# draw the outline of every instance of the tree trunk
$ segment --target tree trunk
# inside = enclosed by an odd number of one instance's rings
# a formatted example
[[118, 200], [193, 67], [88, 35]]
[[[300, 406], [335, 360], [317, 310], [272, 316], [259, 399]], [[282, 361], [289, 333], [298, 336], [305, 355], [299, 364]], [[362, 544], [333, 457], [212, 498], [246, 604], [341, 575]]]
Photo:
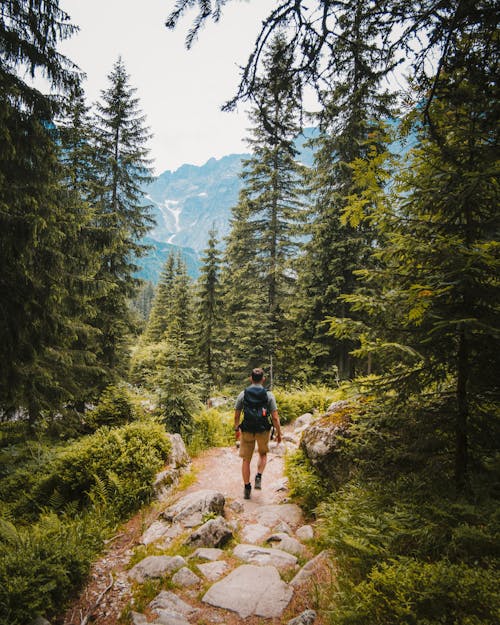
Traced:
[[458, 353], [456, 394], [457, 404], [457, 411], [455, 429], [455, 480], [458, 491], [462, 491], [465, 486], [468, 464], [468, 422], [469, 412], [467, 388], [469, 374], [468, 349], [468, 345], [465, 331], [462, 327], [459, 334]]

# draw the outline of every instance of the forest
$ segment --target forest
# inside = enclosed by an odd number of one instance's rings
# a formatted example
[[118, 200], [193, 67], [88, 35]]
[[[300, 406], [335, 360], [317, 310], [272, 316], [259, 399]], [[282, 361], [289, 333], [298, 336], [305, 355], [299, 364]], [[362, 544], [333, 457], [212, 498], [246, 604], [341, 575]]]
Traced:
[[[180, 433], [192, 455], [209, 445], [231, 445], [231, 407], [206, 409], [210, 397], [235, 398], [254, 366], [264, 367], [286, 422], [313, 408], [322, 411], [331, 396], [348, 398], [347, 434], [338, 441], [339, 475], [319, 474], [301, 450], [286, 460], [292, 495], [321, 527], [321, 546], [332, 551], [337, 576], [323, 617], [330, 625], [492, 625], [500, 622], [499, 572], [500, 496], [499, 329], [498, 5], [492, 0], [277, 0], [242, 68], [239, 89], [225, 110], [244, 102], [251, 108], [250, 152], [241, 174], [243, 185], [225, 241], [212, 229], [197, 281], [190, 278], [179, 254], [168, 257], [157, 286], [136, 279], [152, 220], [143, 189], [152, 176], [148, 144], [151, 133], [122, 58], [113, 61], [99, 102], [87, 103], [81, 71], [57, 49], [76, 29], [56, 0], [4, 0], [0, 9], [0, 623], [26, 625], [36, 616], [56, 617], [85, 581], [90, 565], [119, 525], [153, 498], [152, 481], [170, 453], [167, 433]], [[179, 0], [165, 4], [166, 29], [187, 27], [186, 46], [194, 46], [208, 20], [223, 20], [226, 0]], [[299, 163], [294, 143], [306, 123], [317, 127], [312, 168]], [[41, 93], [30, 80], [40, 72], [50, 82], [51, 94]], [[317, 111], [305, 110], [304, 91], [316, 93]], [[404, 85], [392, 90], [389, 77], [404, 71]]]

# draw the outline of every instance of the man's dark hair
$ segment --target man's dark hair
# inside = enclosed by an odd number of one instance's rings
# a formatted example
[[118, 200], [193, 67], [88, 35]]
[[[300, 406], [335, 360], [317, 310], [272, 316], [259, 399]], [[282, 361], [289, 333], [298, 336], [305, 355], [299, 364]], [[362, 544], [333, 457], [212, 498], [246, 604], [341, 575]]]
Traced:
[[251, 374], [251, 378], [253, 382], [261, 382], [264, 376], [264, 372], [262, 368], [254, 368]]

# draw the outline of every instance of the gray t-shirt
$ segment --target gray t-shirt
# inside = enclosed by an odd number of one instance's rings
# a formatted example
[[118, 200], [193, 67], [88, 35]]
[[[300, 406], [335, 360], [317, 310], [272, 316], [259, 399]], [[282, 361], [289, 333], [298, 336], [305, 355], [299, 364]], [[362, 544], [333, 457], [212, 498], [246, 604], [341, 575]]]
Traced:
[[[274, 395], [271, 391], [267, 391], [268, 401], [268, 411], [270, 415], [272, 412], [277, 410], [277, 405], [276, 400]], [[243, 404], [244, 390], [238, 395], [235, 406], [235, 410], [241, 411], [243, 408]], [[253, 384], [250, 386], [259, 387], [263, 387], [259, 384]]]

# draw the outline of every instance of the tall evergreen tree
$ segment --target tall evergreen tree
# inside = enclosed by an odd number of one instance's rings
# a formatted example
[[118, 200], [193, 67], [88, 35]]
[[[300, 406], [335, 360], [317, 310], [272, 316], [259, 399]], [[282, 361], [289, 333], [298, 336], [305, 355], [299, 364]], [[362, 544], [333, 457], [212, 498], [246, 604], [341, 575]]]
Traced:
[[[410, 153], [406, 169], [400, 174], [396, 207], [379, 214], [381, 232], [386, 244], [377, 250], [378, 268], [362, 272], [366, 290], [350, 298], [351, 305], [369, 313], [370, 324], [356, 329], [363, 335], [362, 352], [375, 352], [385, 363], [382, 382], [390, 388], [397, 418], [393, 428], [401, 432], [415, 422], [415, 413], [403, 414], [410, 399], [417, 396], [420, 434], [410, 443], [432, 448], [436, 460], [444, 454], [445, 471], [453, 472], [459, 490], [466, 484], [472, 450], [477, 468], [481, 455], [489, 456], [492, 452], [491, 441], [498, 437], [498, 423], [491, 408], [498, 399], [498, 247], [495, 236], [498, 231], [498, 94], [494, 79], [496, 65], [493, 40], [466, 30], [450, 43], [454, 49], [443, 71], [437, 97], [426, 113], [417, 108], [412, 116], [418, 130], [419, 143]], [[423, 113], [432, 119], [431, 127], [422, 126], [419, 117]], [[430, 419], [429, 433], [422, 437], [422, 431]], [[337, 332], [343, 330], [338, 320], [333, 324]], [[453, 441], [451, 454], [449, 440]]]
[[216, 232], [213, 228], [209, 233], [209, 240], [202, 259], [201, 271], [197, 286], [196, 333], [196, 343], [202, 369], [208, 377], [209, 386], [213, 386], [220, 382], [220, 372], [222, 349], [221, 323], [222, 319], [222, 291], [220, 279], [221, 262]]
[[138, 99], [135, 95], [136, 90], [129, 85], [129, 79], [122, 60], [118, 59], [108, 77], [109, 87], [102, 91], [102, 101], [97, 106], [98, 113], [95, 122], [95, 146], [97, 157], [98, 182], [91, 200], [96, 207], [98, 225], [104, 237], [103, 243], [105, 247], [98, 279], [106, 290], [99, 302], [99, 313], [95, 323], [100, 333], [100, 358], [111, 374], [123, 361], [125, 350], [124, 340], [131, 327], [131, 321], [128, 301], [134, 293], [138, 282], [133, 273], [138, 269], [134, 261], [146, 251], [141, 239], [152, 224], [148, 206], [144, 202], [143, 186], [150, 178], [150, 173], [147, 144], [150, 134], [145, 125], [145, 118], [140, 112]]
[[60, 166], [52, 128], [56, 110], [55, 101], [39, 92], [23, 79], [26, 68], [32, 77], [40, 70], [46, 75], [51, 85], [64, 91], [78, 81], [72, 65], [56, 51], [58, 42], [70, 35], [74, 29], [57, 1], [22, 1], [2, 3], [0, 14], [0, 48], [2, 59], [0, 70], [0, 126], [2, 135], [0, 145], [0, 261], [2, 268], [0, 283], [0, 361], [0, 404], [2, 412], [22, 407], [28, 411], [33, 423], [43, 409], [54, 410], [70, 399], [75, 390], [74, 365], [79, 356], [72, 348], [74, 334], [84, 329], [79, 292], [85, 280], [85, 266], [90, 257], [80, 243], [80, 237], [88, 222], [87, 208], [75, 193], [64, 188], [65, 172]]
[[[244, 184], [237, 209], [233, 213], [233, 225], [237, 227], [229, 236], [228, 254], [235, 253], [238, 246], [247, 251], [245, 260], [237, 253], [244, 265], [240, 265], [239, 273], [244, 272], [247, 282], [239, 282], [232, 278], [227, 297], [244, 309], [261, 311], [257, 314], [258, 332], [250, 326], [239, 325], [233, 328], [234, 339], [241, 350], [247, 332], [255, 339], [254, 332], [263, 339], [261, 344], [257, 341], [246, 357], [245, 370], [256, 359], [269, 365], [273, 362], [277, 371], [282, 370], [280, 335], [284, 324], [285, 299], [290, 295], [290, 279], [289, 262], [297, 247], [297, 225], [301, 220], [302, 204], [300, 196], [302, 169], [296, 160], [294, 141], [299, 131], [297, 115], [301, 94], [295, 88], [293, 77], [293, 57], [288, 53], [286, 37], [281, 33], [274, 38], [264, 63], [264, 75], [260, 78], [255, 107], [251, 112], [252, 130], [248, 142], [252, 149], [252, 157], [244, 162], [242, 176]], [[245, 220], [248, 225], [236, 224], [239, 220]], [[245, 243], [241, 239], [241, 232], [247, 237]], [[234, 260], [229, 258], [229, 264], [234, 264]]]
[[367, 221], [361, 221], [353, 214], [347, 215], [345, 211], [347, 199], [359, 184], [353, 182], [351, 164], [355, 159], [364, 158], [373, 150], [379, 150], [384, 146], [383, 119], [390, 115], [390, 96], [379, 93], [381, 80], [387, 70], [386, 61], [378, 51], [378, 26], [363, 0], [349, 0], [340, 6], [337, 18], [344, 30], [344, 36], [337, 38], [330, 53], [335, 57], [335, 73], [332, 77], [331, 93], [324, 93], [325, 107], [319, 115], [321, 134], [315, 142], [315, 162], [309, 178], [310, 196], [313, 200], [306, 232], [308, 240], [297, 263], [299, 289], [292, 315], [296, 328], [297, 363], [304, 360], [304, 353], [313, 375], [329, 379], [338, 375], [341, 379], [354, 377], [355, 364], [350, 354], [354, 344], [347, 340], [334, 340], [328, 334], [325, 319], [327, 315], [350, 316], [348, 305], [340, 296], [346, 293], [352, 293], [356, 286], [355, 272], [369, 262], [374, 234]]

